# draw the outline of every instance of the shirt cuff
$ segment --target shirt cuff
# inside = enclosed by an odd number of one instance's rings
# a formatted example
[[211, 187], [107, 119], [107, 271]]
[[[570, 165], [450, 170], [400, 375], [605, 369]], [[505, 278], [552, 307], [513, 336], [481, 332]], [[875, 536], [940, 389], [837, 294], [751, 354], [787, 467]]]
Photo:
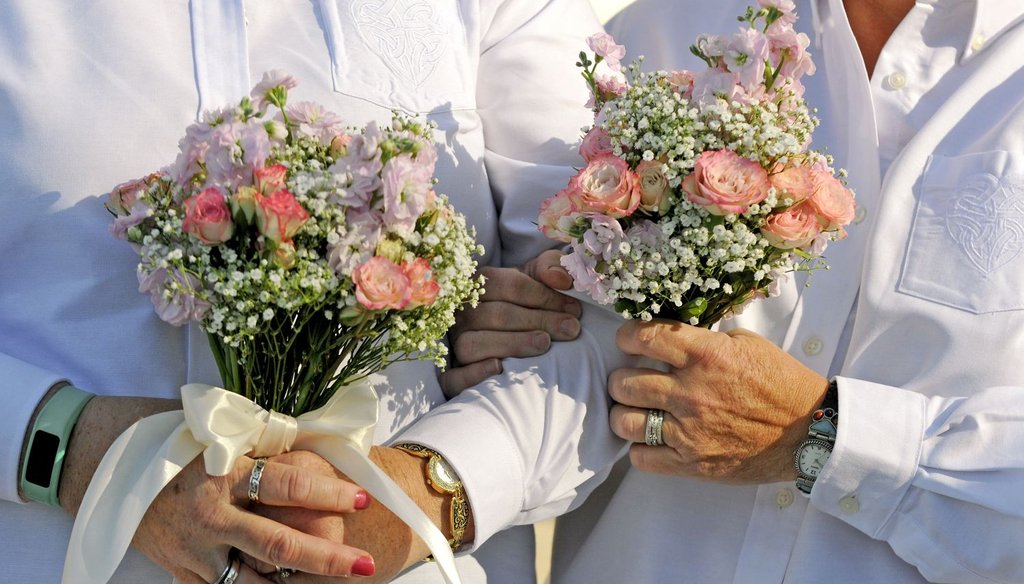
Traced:
[[497, 532], [508, 526], [524, 505], [525, 495], [522, 487], [525, 474], [520, 463], [521, 455], [503, 423], [498, 417], [483, 413], [475, 407], [471, 412], [463, 412], [464, 406], [456, 400], [450, 402], [443, 408], [430, 412], [411, 427], [392, 441], [396, 443], [412, 442], [437, 450], [459, 475], [473, 514], [475, 536], [470, 551], [475, 550]]
[[0, 354], [0, 410], [3, 414], [4, 423], [0, 427], [0, 490], [0, 499], [20, 503], [26, 502], [18, 496], [19, 462], [26, 433], [36, 408], [49, 389], [55, 384], [66, 380], [61, 376], [4, 354]]
[[923, 442], [926, 402], [922, 394], [864, 381], [839, 377], [837, 381], [839, 390], [839, 413], [838, 434], [832, 454], [814, 485], [811, 496], [812, 503], [821, 510], [840, 519], [877, 540], [905, 496], [917, 471]]

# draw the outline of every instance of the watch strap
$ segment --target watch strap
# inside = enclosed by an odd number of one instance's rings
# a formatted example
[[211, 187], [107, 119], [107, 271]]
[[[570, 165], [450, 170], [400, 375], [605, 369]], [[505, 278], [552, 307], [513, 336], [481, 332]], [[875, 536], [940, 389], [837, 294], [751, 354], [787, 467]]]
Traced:
[[797, 490], [809, 495], [816, 480], [816, 476], [811, 476], [803, 473], [799, 462], [801, 453], [805, 446], [816, 443], [831, 451], [835, 443], [839, 418], [838, 411], [838, 385], [836, 379], [831, 379], [826, 394], [820, 406], [812, 414], [812, 418], [808, 430], [808, 438], [799, 445], [795, 453], [795, 463], [798, 475], [796, 481]]
[[[436, 491], [450, 497], [449, 512], [449, 520], [453, 536], [448, 541], [453, 553], [461, 548], [469, 519], [469, 507], [461, 481], [456, 478], [453, 485], [439, 477], [437, 473], [440, 465], [447, 464], [441, 454], [434, 450], [418, 444], [410, 443], [395, 444], [393, 447], [418, 457], [427, 459], [426, 474], [426, 482]], [[425, 561], [433, 561], [433, 555], [426, 557]]]
[[59, 506], [58, 494], [65, 454], [71, 434], [83, 410], [94, 395], [69, 385], [65, 385], [59, 389], [45, 402], [33, 421], [32, 426], [27, 438], [25, 453], [19, 475], [21, 491], [26, 498], [53, 506]]

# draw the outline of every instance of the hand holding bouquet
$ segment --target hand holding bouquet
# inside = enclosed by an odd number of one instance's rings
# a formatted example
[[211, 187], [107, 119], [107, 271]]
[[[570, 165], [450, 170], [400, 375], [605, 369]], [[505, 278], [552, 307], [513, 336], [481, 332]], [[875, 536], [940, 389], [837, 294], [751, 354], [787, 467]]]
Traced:
[[802, 97], [801, 75], [814, 73], [806, 35], [793, 31], [796, 16], [789, 0], [761, 0], [759, 9], [750, 8], [739, 20], [745, 24], [732, 37], [701, 36], [690, 50], [708, 66], [705, 70], [641, 72], [636, 61], [622, 73], [620, 61], [626, 50], [603, 32], [588, 39], [594, 58], [581, 51], [578, 64], [591, 91], [595, 122], [584, 137], [579, 151], [587, 163], [563, 190], [543, 203], [538, 224], [545, 234], [572, 247], [562, 262], [574, 279], [575, 287], [602, 304], [612, 304], [625, 318], [670, 318], [706, 327], [740, 311], [751, 300], [772, 295], [776, 282], [790, 272], [825, 267], [821, 257], [829, 241], [843, 237], [854, 214], [854, 197], [832, 170], [830, 157], [808, 148], [817, 122]]
[[130, 243], [139, 254], [139, 290], [149, 295], [159, 317], [175, 326], [194, 321], [207, 333], [225, 389], [195, 383], [182, 387], [183, 410], [144, 419], [123, 434], [110, 449], [95, 474], [76, 519], [65, 564], [66, 582], [106, 582], [118, 565], [148, 505], [185, 465], [202, 453], [207, 474], [225, 476], [240, 456], [265, 457], [300, 448], [320, 454], [405, 521], [429, 546], [447, 582], [459, 582], [447, 540], [403, 491], [366, 458], [377, 417], [377, 395], [362, 379], [400, 360], [431, 358], [443, 366], [446, 349], [441, 341], [463, 304], [475, 304], [483, 287], [472, 255], [482, 252], [465, 220], [434, 188], [436, 153], [430, 138], [432, 126], [396, 114], [389, 127], [347, 128], [335, 114], [312, 102], [287, 103], [294, 79], [272, 71], [237, 106], [204, 113], [202, 121], [188, 127], [177, 158], [167, 169], [114, 188], [106, 204], [115, 217], [110, 232]]

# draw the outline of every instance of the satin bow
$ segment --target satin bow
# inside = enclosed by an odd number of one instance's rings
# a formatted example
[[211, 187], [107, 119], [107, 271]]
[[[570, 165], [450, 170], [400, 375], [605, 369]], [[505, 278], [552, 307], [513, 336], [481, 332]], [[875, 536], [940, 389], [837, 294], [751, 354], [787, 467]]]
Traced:
[[377, 394], [370, 385], [362, 381], [339, 390], [325, 406], [295, 418], [266, 410], [241, 395], [208, 385], [192, 384], [181, 387], [183, 411], [167, 412], [143, 419], [124, 432], [107, 451], [88, 487], [73, 528], [65, 561], [64, 584], [100, 584], [108, 582], [123, 557], [146, 510], [163, 488], [201, 452], [204, 456], [205, 469], [210, 475], [222, 476], [230, 472], [238, 458], [247, 454], [254, 457], [270, 456], [295, 449], [309, 450], [321, 455], [404, 521], [428, 544], [447, 584], [460, 583], [451, 550], [443, 535], [408, 496], [367, 457], [377, 419]]

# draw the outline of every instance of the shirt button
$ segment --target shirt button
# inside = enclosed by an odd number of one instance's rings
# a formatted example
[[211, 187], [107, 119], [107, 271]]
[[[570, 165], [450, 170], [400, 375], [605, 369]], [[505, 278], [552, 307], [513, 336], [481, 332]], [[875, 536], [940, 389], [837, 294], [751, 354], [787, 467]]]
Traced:
[[978, 32], [973, 38], [971, 42], [971, 47], [974, 51], [978, 51], [982, 49], [985, 43], [986, 39], [984, 35]]
[[845, 513], [852, 514], [859, 512], [859, 503], [855, 495], [851, 495], [843, 498], [839, 501], [839, 508]]
[[794, 501], [794, 496], [791, 490], [787, 489], [783, 489], [778, 491], [776, 495], [775, 500], [777, 504], [780, 508], [785, 508], [791, 505]]
[[907, 80], [904, 74], [900, 72], [894, 72], [886, 77], [886, 83], [890, 89], [895, 90], [903, 89], [907, 85]]
[[862, 222], [866, 218], [867, 212], [866, 208], [862, 206], [858, 206], [856, 209], [855, 214], [853, 221], [854, 224], [858, 224]]
[[803, 345], [803, 351], [806, 355], [811, 356], [817, 355], [823, 348], [823, 343], [821, 339], [817, 337], [808, 338]]

